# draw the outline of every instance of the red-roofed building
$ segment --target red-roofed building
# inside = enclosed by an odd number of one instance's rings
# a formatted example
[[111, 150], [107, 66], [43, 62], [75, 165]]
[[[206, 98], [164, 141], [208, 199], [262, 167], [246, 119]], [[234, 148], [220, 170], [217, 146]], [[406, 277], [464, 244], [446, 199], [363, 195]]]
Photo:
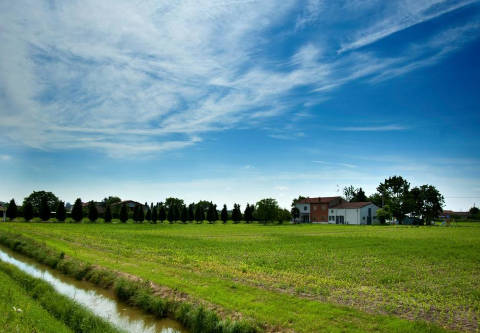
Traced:
[[297, 222], [302, 222], [344, 224], [371, 224], [377, 222], [376, 212], [378, 208], [377, 206], [370, 202], [354, 202], [350, 203], [340, 197], [320, 197], [316, 198], [305, 198], [296, 202], [296, 206], [299, 210], [299, 217]]

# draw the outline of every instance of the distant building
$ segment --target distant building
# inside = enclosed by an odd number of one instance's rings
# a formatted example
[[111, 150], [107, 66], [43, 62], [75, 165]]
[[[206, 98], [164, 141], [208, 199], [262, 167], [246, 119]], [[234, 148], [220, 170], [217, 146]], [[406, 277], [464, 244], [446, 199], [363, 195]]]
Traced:
[[376, 214], [378, 207], [370, 202], [356, 202], [350, 203], [340, 197], [318, 197], [316, 198], [307, 198], [297, 201], [295, 205], [299, 212], [299, 219], [295, 222], [312, 223], [350, 224], [370, 224], [378, 222]]
[[464, 212], [448, 210], [443, 210], [442, 214], [438, 217], [443, 218], [466, 218], [470, 217], [470, 212]]

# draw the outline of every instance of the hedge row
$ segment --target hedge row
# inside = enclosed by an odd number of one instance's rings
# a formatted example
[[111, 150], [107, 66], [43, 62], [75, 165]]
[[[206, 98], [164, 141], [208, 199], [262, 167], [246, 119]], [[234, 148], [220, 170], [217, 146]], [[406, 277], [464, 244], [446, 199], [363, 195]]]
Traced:
[[261, 328], [251, 321], [243, 320], [233, 321], [228, 319], [223, 320], [214, 312], [201, 305], [161, 298], [153, 294], [153, 290], [146, 281], [135, 281], [124, 278], [117, 273], [107, 269], [95, 267], [74, 258], [66, 258], [63, 252], [59, 252], [20, 234], [1, 232], [0, 237], [0, 243], [19, 253], [23, 254], [79, 280], [89, 281], [104, 288], [112, 288], [119, 299], [126, 302], [160, 318], [169, 317], [178, 321], [193, 333], [207, 332], [218, 333], [253, 333], [260, 332]]

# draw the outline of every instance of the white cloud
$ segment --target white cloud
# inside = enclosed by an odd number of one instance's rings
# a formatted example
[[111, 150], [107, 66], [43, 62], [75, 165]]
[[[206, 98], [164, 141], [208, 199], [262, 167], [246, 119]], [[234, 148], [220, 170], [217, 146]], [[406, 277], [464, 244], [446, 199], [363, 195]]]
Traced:
[[9, 155], [3, 154], [0, 154], [0, 161], [9, 161], [13, 158]]
[[407, 130], [410, 128], [408, 127], [399, 125], [391, 124], [392, 125], [372, 126], [354, 126], [338, 127], [334, 127], [330, 128], [333, 130], [340, 131], [366, 132], [391, 131], [400, 131]]
[[353, 50], [371, 44], [400, 31], [404, 30], [413, 26], [430, 20], [473, 3], [478, 2], [478, 0], [462, 0], [456, 1], [434, 0], [405, 0], [401, 1], [391, 1], [385, 2], [386, 9], [381, 13], [385, 18], [369, 27], [365, 30], [357, 32], [351, 40], [343, 44], [338, 52], [342, 53], [346, 51]]
[[[372, 83], [391, 78], [421, 67], [434, 64], [467, 41], [460, 37], [478, 29], [471, 25], [451, 30], [431, 40], [427, 48], [411, 47], [406, 53], [395, 58], [383, 58], [375, 54], [356, 51], [332, 58], [327, 57], [324, 42], [308, 41], [283, 63], [273, 63], [266, 51], [272, 44], [265, 32], [271, 28], [282, 25], [288, 14], [297, 9], [298, 1], [288, 0], [280, 2], [266, 1], [190, 0], [179, 2], [158, 2], [151, 0], [135, 3], [127, 0], [55, 2], [20, 0], [0, 5], [0, 18], [2, 25], [0, 32], [0, 111], [2, 135], [16, 143], [40, 149], [99, 149], [113, 156], [131, 155], [133, 153], [152, 154], [189, 146], [201, 141], [204, 133], [223, 130], [238, 126], [256, 126], [264, 120], [281, 115], [299, 105], [311, 106], [324, 100], [329, 92], [353, 80], [368, 78]], [[357, 31], [343, 49], [353, 50], [407, 26], [472, 2], [463, 0], [456, 5], [431, 0], [422, 2], [400, 1], [386, 7], [386, 19], [372, 21], [366, 31]], [[296, 23], [297, 30], [316, 21], [338, 19], [331, 11], [363, 12], [381, 4], [377, 1], [371, 2], [355, 1], [340, 5], [316, 0], [309, 0]], [[400, 130], [398, 125], [380, 127], [344, 128], [357, 131]], [[298, 87], [310, 87], [313, 93], [292, 99]], [[292, 137], [279, 129], [269, 135], [282, 139]], [[414, 13], [406, 20], [401, 19], [407, 13]], [[296, 115], [306, 114], [296, 108]]]

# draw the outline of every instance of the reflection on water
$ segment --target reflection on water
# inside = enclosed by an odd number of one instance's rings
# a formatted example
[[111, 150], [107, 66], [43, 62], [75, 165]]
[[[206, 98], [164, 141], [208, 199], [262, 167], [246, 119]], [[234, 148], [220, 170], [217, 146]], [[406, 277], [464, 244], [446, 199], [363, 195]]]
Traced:
[[44, 280], [53, 286], [57, 292], [70, 298], [92, 311], [96, 315], [102, 318], [123, 330], [136, 333], [185, 333], [186, 331], [178, 322], [168, 319], [158, 319], [153, 316], [145, 314], [140, 310], [133, 308], [118, 300], [111, 290], [107, 290], [98, 287], [91, 283], [83, 281], [77, 281], [43, 265], [41, 265], [29, 258], [18, 254], [2, 246], [0, 249], [0, 260], [12, 264], [29, 275]]

